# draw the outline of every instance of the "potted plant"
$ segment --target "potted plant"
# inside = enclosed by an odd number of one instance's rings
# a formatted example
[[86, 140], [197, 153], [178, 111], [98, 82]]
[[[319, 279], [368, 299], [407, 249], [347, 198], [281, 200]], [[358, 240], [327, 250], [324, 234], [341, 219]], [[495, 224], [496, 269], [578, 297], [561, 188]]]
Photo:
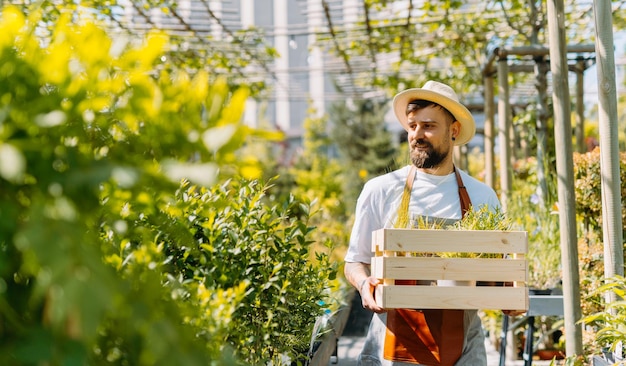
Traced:
[[[559, 327], [555, 327], [552, 323], [552, 328], [544, 333], [544, 336], [540, 340], [541, 344], [540, 348], [535, 351], [535, 355], [541, 360], [560, 360], [565, 358], [564, 338], [563, 333]], [[550, 322], [544, 322], [546, 328], [550, 328]]]

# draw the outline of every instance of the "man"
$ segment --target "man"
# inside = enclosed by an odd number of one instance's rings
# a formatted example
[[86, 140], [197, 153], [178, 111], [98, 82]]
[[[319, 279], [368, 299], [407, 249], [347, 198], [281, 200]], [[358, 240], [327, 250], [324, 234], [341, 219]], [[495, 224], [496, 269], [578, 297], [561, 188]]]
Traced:
[[487, 364], [482, 327], [477, 311], [449, 310], [418, 311], [423, 323], [429, 323], [422, 334], [415, 334], [411, 346], [401, 345], [410, 359], [394, 357], [398, 344], [389, 345], [389, 340], [387, 318], [396, 317], [396, 310], [388, 311], [378, 306], [374, 298], [374, 290], [379, 281], [374, 277], [370, 277], [371, 245], [371, 232], [383, 228], [415, 226], [415, 222], [452, 223], [460, 219], [468, 208], [460, 188], [466, 187], [472, 207], [476, 210], [485, 205], [494, 210], [500, 206], [496, 193], [488, 186], [454, 167], [452, 155], [454, 145], [465, 145], [475, 135], [475, 122], [469, 110], [459, 102], [456, 94], [452, 88], [440, 82], [429, 81], [421, 88], [408, 89], [396, 95], [393, 100], [393, 108], [396, 116], [407, 132], [411, 160], [412, 164], [387, 174], [374, 178], [366, 183], [357, 201], [355, 220], [345, 261], [345, 273], [347, 278], [360, 293], [363, 307], [374, 312], [364, 347], [359, 359], [359, 365], [401, 365], [405, 364], [482, 366]]

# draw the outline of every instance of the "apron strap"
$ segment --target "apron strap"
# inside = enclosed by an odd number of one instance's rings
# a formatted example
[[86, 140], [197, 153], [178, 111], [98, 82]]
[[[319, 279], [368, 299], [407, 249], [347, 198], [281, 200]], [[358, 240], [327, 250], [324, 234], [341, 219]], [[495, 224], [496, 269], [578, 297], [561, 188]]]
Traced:
[[[411, 165], [404, 188], [400, 206], [398, 209], [398, 221], [395, 227], [400, 228], [406, 228], [409, 222], [408, 217], [408, 212], [412, 188], [416, 173], [416, 169], [415, 165]], [[471, 200], [460, 174], [456, 167], [453, 167], [457, 182], [462, 215], [464, 217], [471, 207]]]
[[471, 206], [471, 201], [468, 193], [466, 187], [465, 187], [460, 174], [458, 170], [454, 166], [454, 170], [458, 186], [460, 201], [462, 213], [463, 218], [469, 210]]

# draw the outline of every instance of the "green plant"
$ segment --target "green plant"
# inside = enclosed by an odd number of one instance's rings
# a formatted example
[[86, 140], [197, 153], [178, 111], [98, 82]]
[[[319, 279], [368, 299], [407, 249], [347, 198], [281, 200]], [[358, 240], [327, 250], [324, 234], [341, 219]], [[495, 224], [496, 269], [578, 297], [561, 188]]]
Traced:
[[[602, 313], [605, 305], [602, 293], [596, 290], [605, 283], [604, 268], [604, 247], [602, 229], [602, 201], [600, 155], [599, 148], [589, 152], [581, 154], [574, 154], [574, 167], [577, 221], [579, 222], [579, 240], [578, 247], [581, 276], [581, 304], [583, 316]], [[586, 327], [584, 347], [588, 353], [598, 353], [601, 349], [600, 342], [596, 341], [595, 327]], [[620, 153], [621, 190], [622, 206], [626, 205], [626, 153]], [[622, 223], [626, 226], [626, 212], [622, 212]]]
[[[588, 364], [584, 356], [569, 356], [565, 358], [564, 363], [565, 366], [583, 366], [588, 365]], [[558, 365], [557, 360], [553, 359], [550, 364], [550, 366], [554, 366]]]
[[[213, 351], [220, 351], [225, 347], [233, 350], [237, 359], [246, 364], [280, 363], [281, 357], [300, 358], [308, 351], [308, 343], [316, 318], [323, 314], [329, 302], [330, 283], [336, 277], [336, 264], [330, 263], [328, 254], [311, 252], [312, 244], [310, 237], [315, 228], [308, 226], [310, 205], [292, 196], [284, 201], [274, 202], [266, 194], [268, 187], [257, 182], [234, 179], [209, 189], [185, 183], [174, 196], [155, 200], [151, 210], [136, 208], [134, 216], [125, 218], [132, 221], [135, 230], [119, 233], [112, 227], [106, 227], [107, 239], [114, 250], [108, 259], [118, 264], [125, 275], [146, 261], [139, 255], [146, 246], [159, 254], [154, 257], [153, 267], [158, 267], [163, 276], [162, 281], [179, 302], [192, 309], [186, 316], [185, 323], [192, 325], [203, 338], [220, 340], [207, 344], [220, 346]], [[232, 304], [216, 306], [211, 300], [212, 294], [233, 294]], [[109, 217], [106, 222], [114, 223], [122, 218]], [[119, 204], [112, 201], [104, 206]], [[146, 239], [153, 245], [146, 245]], [[315, 260], [309, 260], [313, 253]]]
[[370, 178], [393, 170], [397, 165], [394, 160], [396, 156], [396, 149], [393, 143], [392, 136], [383, 121], [386, 108], [386, 102], [374, 100], [356, 100], [352, 103], [339, 102], [332, 105], [330, 112], [332, 124], [330, 135], [331, 139], [339, 153], [339, 162], [343, 169], [344, 184], [343, 189], [343, 197], [348, 202], [355, 202], [366, 180]]
[[[463, 219], [448, 227], [446, 229], [463, 230], [484, 230], [505, 231], [509, 231], [513, 229], [510, 221], [505, 216], [503, 212], [499, 209], [492, 210], [487, 206], [482, 206], [476, 210], [473, 207], [468, 210]], [[502, 254], [498, 253], [442, 253], [441, 257], [457, 257], [480, 258], [502, 258]]]
[[468, 210], [463, 219], [454, 224], [450, 229], [465, 230], [500, 230], [502, 231], [513, 230], [513, 225], [500, 208], [491, 209], [487, 206], [482, 206], [477, 209], [472, 208]]
[[32, 11], [27, 17], [16, 7], [4, 6], [0, 20], [0, 324], [0, 364], [181, 364], [234, 363], [223, 337], [249, 288], [245, 281], [217, 289], [198, 281], [186, 282], [182, 288], [167, 273], [167, 245], [184, 247], [195, 242], [187, 227], [189, 218], [176, 213], [176, 198], [173, 193], [182, 178], [207, 187], [239, 171], [251, 178], [260, 173], [253, 160], [236, 152], [248, 137], [259, 133], [239, 124], [247, 90], [230, 89], [226, 81], [198, 71], [178, 69], [161, 58], [168, 46], [168, 38], [155, 32], [135, 44], [115, 44], [101, 27], [83, 17], [77, 22], [71, 9], [63, 10], [56, 22], [44, 22], [40, 11]]
[[[602, 202], [601, 187], [600, 150], [597, 148], [590, 152], [582, 154], [574, 154], [574, 165], [575, 191], [577, 204], [576, 208], [577, 214], [583, 223], [585, 231], [600, 231], [602, 228]], [[622, 207], [626, 206], [626, 153], [622, 152], [619, 157]], [[626, 226], [626, 212], [622, 211], [622, 221]]]
[[[445, 225], [445, 220], [440, 221], [434, 221], [420, 217], [412, 223], [412, 228], [417, 229], [446, 230], [486, 230], [503, 231], [512, 230], [512, 226], [510, 222], [499, 208], [494, 210], [487, 206], [482, 206], [478, 209], [470, 208], [462, 219], [450, 225]], [[474, 253], [458, 252], [456, 253], [448, 252], [437, 253], [438, 256], [451, 258], [456, 257], [461, 258], [465, 257], [470, 258], [501, 258], [503, 254], [495, 253]]]
[[622, 276], [616, 276], [607, 280], [603, 285], [593, 291], [591, 295], [602, 296], [608, 292], [614, 293], [620, 300], [605, 304], [605, 310], [585, 316], [582, 320], [585, 324], [593, 325], [596, 329], [595, 336], [595, 342], [599, 349], [603, 349], [607, 348], [612, 352], [626, 343], [626, 301], [622, 300], [626, 297], [626, 278]]
[[556, 185], [550, 180], [547, 185], [548, 191], [544, 196], [549, 199], [545, 203], [538, 197], [537, 190], [538, 185], [536, 173], [536, 159], [531, 158], [517, 161], [514, 167], [514, 172], [517, 179], [514, 180], [514, 190], [516, 194], [509, 199], [506, 214], [513, 226], [528, 232], [528, 242], [529, 248], [527, 257], [529, 265], [529, 274], [528, 287], [540, 289], [549, 289], [559, 286], [561, 278], [561, 259], [559, 226], [558, 205], [552, 201], [556, 195]]
[[344, 169], [338, 160], [327, 156], [332, 143], [326, 132], [328, 121], [326, 117], [315, 118], [311, 117], [306, 119], [304, 123], [305, 131], [303, 138], [303, 150], [288, 171], [293, 180], [293, 185], [288, 192], [306, 198], [312, 203], [315, 214], [311, 216], [311, 224], [317, 227], [316, 231], [311, 234], [318, 245], [326, 243], [332, 247], [333, 258], [338, 262], [342, 261], [347, 247], [350, 231], [350, 213], [353, 209], [351, 204], [347, 204], [342, 198], [345, 192], [343, 182], [346, 178]]
[[559, 219], [558, 214], [551, 212], [541, 211], [527, 216], [528, 220], [528, 228], [533, 230], [529, 233], [529, 286], [538, 289], [552, 289], [560, 286], [561, 276], [561, 255], [559, 237], [557, 234], [559, 231]]

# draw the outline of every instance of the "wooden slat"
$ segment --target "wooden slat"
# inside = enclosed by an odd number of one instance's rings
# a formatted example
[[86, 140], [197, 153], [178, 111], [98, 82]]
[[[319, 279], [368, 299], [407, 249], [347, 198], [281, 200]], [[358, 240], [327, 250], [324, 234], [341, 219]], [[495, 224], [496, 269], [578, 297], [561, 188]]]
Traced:
[[479, 230], [431, 230], [409, 229], [381, 229], [373, 232], [372, 251], [376, 253], [386, 251], [425, 252], [433, 253], [444, 252], [487, 253], [527, 253], [527, 231], [501, 231]]
[[[528, 309], [528, 291], [526, 284], [528, 274], [526, 257], [527, 249], [527, 233], [523, 231], [497, 231], [392, 229], [383, 229], [372, 232], [374, 256], [372, 260], [372, 274], [381, 280], [381, 285], [377, 286], [377, 302], [384, 308], [461, 309], [482, 309], [523, 310]], [[507, 258], [460, 258], [457, 253], [488, 253], [505, 254]], [[513, 283], [514, 287], [492, 286], [475, 286], [476, 281]], [[395, 286], [395, 280], [418, 280], [421, 284], [409, 286]], [[453, 282], [443, 286], [445, 280], [462, 281], [468, 286], [464, 286], [459, 282]], [[456, 253], [451, 257], [446, 257], [445, 253]], [[439, 286], [429, 286], [425, 284], [439, 283]], [[406, 253], [417, 253], [412, 256]]]
[[522, 259], [472, 258], [396, 257], [373, 257], [372, 262], [372, 275], [380, 279], [428, 280], [464, 280], [487, 281], [516, 281], [525, 282], [527, 273], [526, 268], [526, 261]]
[[444, 309], [486, 309], [509, 310], [528, 310], [528, 295], [527, 288], [523, 287], [465, 287], [461, 286], [449, 287], [427, 286], [378, 286], [376, 296], [379, 306], [386, 308]]

